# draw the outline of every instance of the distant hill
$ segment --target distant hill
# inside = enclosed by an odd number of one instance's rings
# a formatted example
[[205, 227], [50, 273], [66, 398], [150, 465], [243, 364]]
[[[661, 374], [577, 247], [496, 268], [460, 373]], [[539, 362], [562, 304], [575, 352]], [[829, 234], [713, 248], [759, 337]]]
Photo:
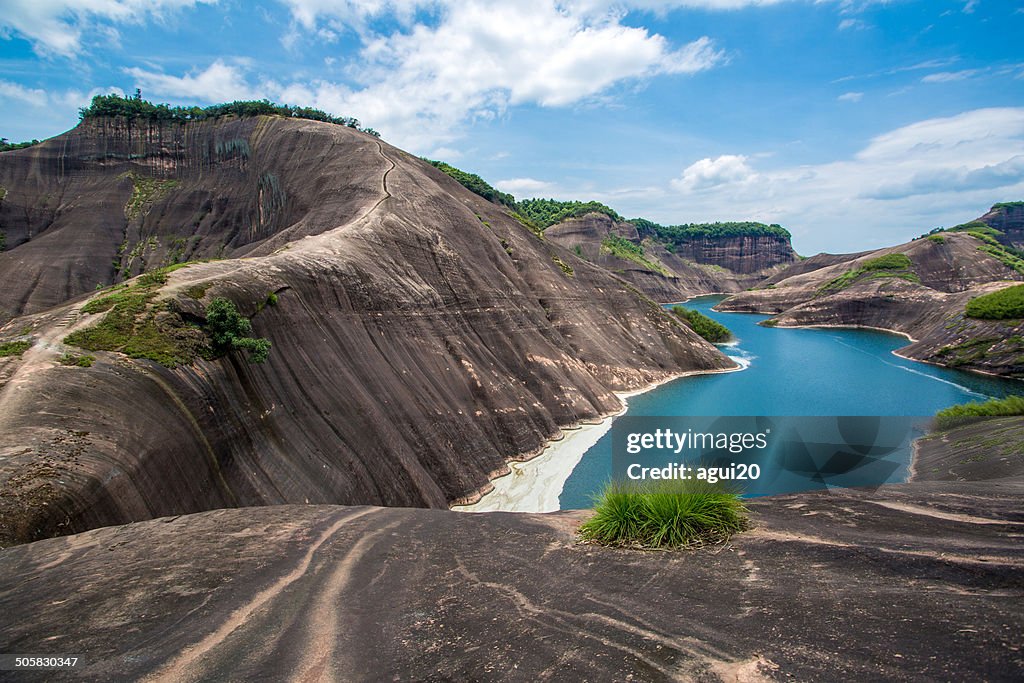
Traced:
[[737, 294], [719, 305], [722, 310], [759, 312], [774, 315], [769, 324], [782, 326], [803, 325], [847, 325], [883, 328], [907, 334], [915, 341], [899, 352], [909, 357], [948, 366], [1024, 378], [1024, 321], [1019, 317], [978, 317], [970, 314], [967, 305], [1024, 280], [1024, 254], [1018, 247], [1024, 219], [1024, 203], [1014, 202], [996, 205], [979, 219], [950, 229], [937, 230], [906, 244], [875, 251], [849, 255], [821, 255], [802, 261], [763, 282], [757, 290]]

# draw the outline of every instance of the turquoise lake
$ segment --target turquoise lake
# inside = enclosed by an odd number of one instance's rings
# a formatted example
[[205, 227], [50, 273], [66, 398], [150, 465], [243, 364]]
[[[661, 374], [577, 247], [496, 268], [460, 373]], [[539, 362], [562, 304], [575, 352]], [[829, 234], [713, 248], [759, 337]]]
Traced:
[[[909, 344], [905, 337], [869, 330], [768, 328], [756, 324], [770, 316], [739, 313], [720, 313], [711, 309], [725, 297], [713, 296], [692, 299], [684, 305], [700, 311], [731, 329], [736, 340], [720, 348], [747, 368], [738, 372], [680, 378], [648, 392], [629, 399], [628, 416], [696, 416], [715, 415], [760, 416], [924, 416], [958, 403], [1024, 392], [1024, 383], [943, 368], [900, 358], [891, 352]], [[607, 434], [586, 453], [564, 485], [560, 500], [561, 509], [590, 508], [594, 495], [610, 477], [612, 468], [611, 432]]]

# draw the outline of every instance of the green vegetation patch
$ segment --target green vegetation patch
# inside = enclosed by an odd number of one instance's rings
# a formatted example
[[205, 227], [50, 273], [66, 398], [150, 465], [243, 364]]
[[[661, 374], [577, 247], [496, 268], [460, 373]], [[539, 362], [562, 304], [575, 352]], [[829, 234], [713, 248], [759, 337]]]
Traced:
[[864, 262], [858, 267], [848, 271], [821, 286], [815, 295], [819, 296], [836, 293], [863, 279], [895, 277], [916, 283], [920, 283], [920, 279], [912, 270], [913, 263], [909, 257], [901, 253], [890, 253]]
[[723, 343], [729, 341], [733, 335], [729, 329], [707, 316], [698, 311], [675, 305], [671, 310], [677, 316], [688, 324], [699, 336], [712, 343]]
[[1020, 208], [1024, 207], [1024, 201], [1013, 201], [1009, 202], [1002, 202], [994, 204], [992, 207], [993, 210], [997, 209], [1006, 208]]
[[663, 275], [667, 275], [666, 269], [646, 258], [644, 247], [625, 238], [615, 235], [610, 235], [601, 242], [601, 250], [618, 258], [632, 261], [648, 269], [659, 273]]
[[940, 358], [944, 364], [950, 367], [957, 367], [981, 361], [987, 359], [991, 348], [1004, 340], [998, 337], [985, 337], [969, 340], [957, 345], [948, 345], [941, 348], [936, 352], [936, 356]]
[[957, 405], [936, 412], [935, 422], [936, 428], [944, 430], [972, 422], [977, 418], [1003, 416], [1017, 416], [1024, 415], [1024, 396], [1012, 395], [1002, 399], [993, 399], [983, 402], [974, 402]]
[[247, 350], [250, 362], [263, 362], [269, 354], [270, 343], [267, 339], [247, 337], [251, 330], [251, 322], [240, 314], [232, 302], [221, 298], [216, 299], [206, 308], [206, 321], [201, 325], [187, 322], [167, 304], [154, 301], [160, 287], [167, 282], [167, 274], [187, 264], [176, 265], [141, 275], [133, 284], [120, 286], [111, 293], [88, 302], [82, 310], [91, 313], [105, 313], [103, 319], [96, 324], [68, 335], [63, 343], [91, 351], [115, 351], [133, 358], [149, 359], [171, 368], [192, 363], [200, 356], [209, 359], [220, 357], [234, 350]]
[[183, 321], [181, 317], [169, 310], [166, 304], [157, 304], [153, 301], [172, 268], [165, 268], [142, 275], [133, 284], [120, 286], [110, 294], [89, 301], [82, 310], [88, 313], [106, 313], [100, 322], [84, 329], [73, 332], [64, 339], [64, 343], [90, 351], [117, 351], [134, 358], [150, 359], [170, 368], [193, 362], [205, 344], [205, 337], [200, 329]]
[[722, 542], [748, 526], [747, 510], [739, 496], [722, 485], [699, 481], [665, 480], [642, 485], [633, 483], [609, 483], [596, 500], [595, 514], [581, 525], [579, 532], [584, 541], [618, 547], [651, 548], [674, 548]]
[[215, 298], [206, 309], [206, 331], [210, 338], [211, 348], [214, 358], [236, 350], [244, 350], [248, 352], [250, 362], [261, 363], [268, 359], [271, 343], [266, 338], [253, 338], [248, 336], [251, 332], [251, 323], [249, 319], [241, 315], [232, 301], [222, 298]]
[[129, 171], [118, 177], [123, 178], [130, 178], [133, 184], [132, 196], [125, 205], [125, 216], [131, 220], [140, 216], [147, 205], [162, 198], [179, 185], [179, 181], [171, 179], [162, 180], [141, 175], [133, 171]]
[[602, 203], [595, 201], [561, 201], [553, 199], [539, 199], [526, 199], [516, 203], [517, 210], [524, 216], [542, 228], [549, 227], [573, 218], [577, 218], [592, 213], [604, 214], [617, 221], [624, 220], [617, 212]]
[[379, 138], [379, 133], [370, 128], [363, 128], [357, 118], [337, 117], [318, 109], [275, 104], [266, 99], [257, 101], [237, 101], [204, 107], [192, 106], [172, 106], [165, 104], [154, 104], [143, 99], [137, 89], [134, 96], [124, 97], [117, 95], [96, 95], [88, 106], [79, 110], [80, 118], [85, 119], [104, 117], [121, 117], [151, 121], [191, 122], [228, 116], [249, 117], [264, 115], [313, 120], [351, 127]]
[[423, 158], [423, 160], [445, 173], [474, 193], [492, 202], [504, 205], [514, 210], [516, 206], [515, 198], [510, 194], [502, 192], [496, 189], [477, 175], [463, 171], [444, 162]]
[[20, 356], [32, 346], [32, 342], [25, 340], [19, 340], [10, 342], [0, 343], [0, 357], [5, 357]]
[[26, 148], [40, 144], [40, 140], [36, 139], [29, 141], [14, 143], [10, 142], [7, 138], [0, 138], [0, 152], [4, 152], [14, 150]]
[[87, 368], [92, 366], [95, 360], [94, 356], [88, 355], [80, 355], [69, 353], [64, 353], [59, 360], [62, 365]]
[[555, 264], [558, 265], [564, 274], [570, 277], [574, 277], [574, 271], [572, 267], [564, 261], [557, 255], [552, 255], [552, 259]]
[[932, 242], [939, 244], [945, 244], [945, 237], [940, 234], [927, 235], [927, 239]]
[[973, 318], [993, 320], [1018, 319], [1024, 318], [1024, 284], [1009, 287], [971, 299], [966, 306], [966, 315]]

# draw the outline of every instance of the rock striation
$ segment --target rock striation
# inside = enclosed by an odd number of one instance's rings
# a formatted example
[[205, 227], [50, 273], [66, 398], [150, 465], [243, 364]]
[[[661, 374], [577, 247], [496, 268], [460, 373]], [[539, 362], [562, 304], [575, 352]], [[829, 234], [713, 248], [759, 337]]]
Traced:
[[[51, 672], [24, 673], [19, 680], [420, 680], [629, 680], [650, 681], [1021, 680], [1024, 642], [1024, 565], [1021, 459], [1011, 467], [959, 472], [981, 480], [923, 481], [868, 490], [834, 490], [751, 500], [753, 527], [724, 546], [681, 552], [637, 552], [577, 544], [573, 531], [585, 513], [467, 515], [448, 511], [369, 507], [289, 506], [217, 511], [155, 520], [32, 543], [0, 551], [0, 645], [7, 652], [76, 652], [85, 663], [75, 676]], [[940, 470], [962, 455], [963, 434], [953, 432], [918, 452], [917, 472]], [[980, 441], [1009, 426], [1020, 432], [1020, 417], [983, 428]]]

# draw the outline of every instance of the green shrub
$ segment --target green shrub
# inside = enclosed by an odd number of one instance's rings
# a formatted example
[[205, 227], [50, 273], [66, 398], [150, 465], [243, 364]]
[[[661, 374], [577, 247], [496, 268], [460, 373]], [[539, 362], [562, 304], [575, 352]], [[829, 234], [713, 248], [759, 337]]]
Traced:
[[720, 484], [710, 484], [702, 480], [666, 480], [643, 484], [610, 482], [596, 499], [595, 514], [581, 525], [579, 532], [583, 540], [604, 545], [623, 547], [656, 548], [671, 548], [723, 541], [748, 526], [747, 511], [739, 495]]
[[32, 346], [32, 342], [23, 340], [10, 342], [0, 343], [0, 357], [20, 356], [28, 349]]
[[621, 221], [622, 217], [615, 211], [602, 203], [595, 201], [582, 202], [577, 200], [565, 201], [538, 198], [522, 200], [516, 203], [516, 207], [519, 212], [538, 226], [544, 228], [591, 213], [604, 214], [617, 221]]
[[945, 244], [945, 237], [941, 234], [928, 235], [927, 239], [932, 242], [939, 244]]
[[936, 428], [944, 430], [975, 421], [977, 418], [1001, 416], [1015, 416], [1024, 415], [1024, 396], [1012, 395], [1002, 399], [993, 399], [983, 402], [974, 402], [957, 405], [936, 412], [935, 422]]
[[252, 328], [249, 319], [241, 315], [232, 301], [222, 298], [216, 298], [207, 306], [205, 329], [210, 339], [212, 353], [216, 356], [224, 355], [234, 350], [245, 350], [249, 352], [249, 360], [254, 363], [263, 363], [268, 357], [271, 345], [268, 339], [248, 337]]
[[673, 306], [672, 312], [687, 323], [699, 336], [712, 343], [722, 343], [728, 341], [733, 337], [729, 329], [698, 311], [679, 306]]
[[966, 306], [966, 315], [973, 318], [994, 320], [1015, 319], [1024, 318], [1024, 285], [1016, 285], [971, 299]]

